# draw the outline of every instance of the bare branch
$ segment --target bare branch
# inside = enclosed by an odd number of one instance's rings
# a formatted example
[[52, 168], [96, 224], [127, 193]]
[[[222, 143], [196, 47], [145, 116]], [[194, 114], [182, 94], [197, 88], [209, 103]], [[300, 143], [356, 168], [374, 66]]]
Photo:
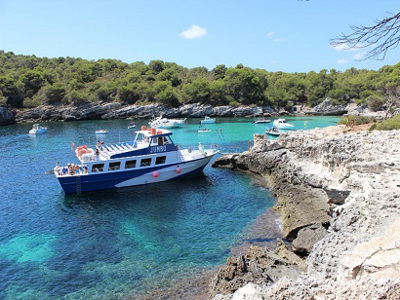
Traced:
[[345, 45], [350, 49], [363, 49], [373, 47], [372, 49], [367, 51], [367, 55], [362, 60], [373, 59], [383, 60], [386, 56], [387, 51], [395, 48], [399, 45], [400, 39], [400, 13], [397, 13], [388, 18], [385, 18], [380, 21], [376, 21], [376, 24], [372, 26], [350, 26], [352, 33], [347, 35], [343, 33], [337, 38], [330, 40], [330, 44], [334, 47]]

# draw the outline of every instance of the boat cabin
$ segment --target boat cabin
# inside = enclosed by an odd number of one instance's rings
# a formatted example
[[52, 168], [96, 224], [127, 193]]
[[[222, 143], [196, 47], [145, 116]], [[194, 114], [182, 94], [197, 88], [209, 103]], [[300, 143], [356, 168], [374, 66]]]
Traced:
[[[79, 175], [105, 172], [157, 166], [163, 164], [176, 163], [178, 159], [177, 152], [178, 148], [173, 142], [171, 138], [172, 133], [164, 129], [148, 129], [142, 128], [142, 130], [136, 132], [135, 139], [131, 142], [106, 145], [107, 144], [98, 144], [95, 149], [84, 146], [78, 147], [75, 152], [82, 165], [75, 170], [61, 171], [66, 175], [70, 175], [81, 174]], [[180, 159], [184, 159], [182, 156]]]

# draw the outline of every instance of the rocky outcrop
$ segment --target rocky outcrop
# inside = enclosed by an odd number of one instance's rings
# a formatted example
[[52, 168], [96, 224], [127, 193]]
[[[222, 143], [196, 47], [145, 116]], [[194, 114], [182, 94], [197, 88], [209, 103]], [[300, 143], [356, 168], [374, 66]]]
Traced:
[[[306, 255], [307, 271], [296, 278], [284, 277], [270, 285], [255, 282], [250, 286], [245, 285], [233, 294], [215, 296], [218, 299], [233, 299], [240, 294], [242, 298], [255, 296], [270, 299], [395, 299], [400, 285], [400, 242], [398, 232], [400, 225], [400, 131], [372, 132], [352, 132], [343, 134], [343, 127], [338, 126], [331, 128], [300, 131], [284, 134], [277, 140], [272, 142], [259, 138], [253, 151], [228, 158], [223, 165], [260, 174], [268, 181], [276, 194], [284, 232], [292, 241], [293, 250], [302, 255]], [[305, 219], [302, 214], [317, 206], [316, 214], [309, 212]], [[295, 219], [294, 223], [286, 219]], [[309, 205], [302, 203], [309, 201]]]
[[5, 125], [9, 125], [14, 123], [15, 121], [13, 112], [8, 109], [4, 107], [0, 107], [0, 126]]
[[322, 102], [310, 110], [305, 112], [308, 114], [316, 115], [335, 116], [339, 116], [347, 113], [347, 109], [346, 105], [335, 105], [331, 104], [329, 97]]
[[185, 105], [178, 108], [168, 108], [158, 104], [154, 104], [142, 106], [135, 105], [123, 106], [120, 103], [96, 102], [76, 107], [64, 106], [58, 106], [42, 105], [36, 108], [21, 110], [17, 111], [16, 118], [16, 122], [55, 121], [69, 121], [99, 119], [122, 119], [130, 117], [135, 118], [150, 118], [154, 116], [162, 115], [166, 117], [203, 117], [207, 115], [217, 117], [235, 117], [258, 116], [262, 116], [264, 111], [271, 112], [272, 111], [269, 107], [233, 106], [221, 106], [213, 107], [210, 105], [203, 105], [198, 103]]
[[211, 296], [218, 294], [226, 294], [231, 293], [250, 282], [262, 285], [269, 285], [277, 281], [283, 276], [290, 278], [296, 278], [303, 271], [305, 271], [306, 267], [303, 260], [288, 250], [283, 242], [279, 239], [276, 251], [271, 250], [267, 248], [262, 248], [258, 246], [251, 246], [247, 253], [238, 257], [229, 257], [226, 265], [219, 270], [212, 283], [212, 288]]
[[234, 117], [257, 116], [261, 116], [263, 113], [263, 108], [259, 107], [241, 106], [220, 106], [214, 107], [210, 105], [206, 105], [197, 103], [192, 104], [188, 104], [178, 108], [167, 108], [159, 104], [143, 106], [131, 105], [114, 111], [101, 117], [105, 119], [126, 118], [127, 116], [141, 118], [148, 118], [155, 116], [162, 115], [166, 117], [202, 117], [206, 116], [223, 117]]
[[42, 122], [47, 121], [71, 121], [84, 120], [97, 119], [101, 118], [101, 116], [121, 107], [121, 104], [117, 103], [105, 103], [104, 102], [100, 103], [88, 104], [77, 107], [63, 106], [58, 106], [42, 105], [35, 108], [17, 111], [16, 116], [16, 122], [34, 122], [38, 121]]

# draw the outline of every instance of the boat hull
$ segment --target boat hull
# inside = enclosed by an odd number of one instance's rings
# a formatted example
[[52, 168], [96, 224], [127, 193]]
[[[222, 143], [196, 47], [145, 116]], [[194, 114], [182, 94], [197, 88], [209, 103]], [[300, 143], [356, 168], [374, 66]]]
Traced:
[[63, 189], [66, 194], [73, 194], [77, 193], [77, 177], [80, 177], [80, 192], [86, 192], [113, 189], [145, 184], [154, 183], [170, 180], [180, 177], [190, 175], [202, 171], [214, 155], [210, 155], [196, 160], [172, 164], [165, 166], [157, 166], [148, 168], [129, 170], [116, 171], [99, 174], [79, 175], [73, 176], [57, 177]]
[[38, 129], [40, 130], [30, 130], [29, 133], [31, 135], [35, 135], [42, 134], [46, 133], [46, 130]]

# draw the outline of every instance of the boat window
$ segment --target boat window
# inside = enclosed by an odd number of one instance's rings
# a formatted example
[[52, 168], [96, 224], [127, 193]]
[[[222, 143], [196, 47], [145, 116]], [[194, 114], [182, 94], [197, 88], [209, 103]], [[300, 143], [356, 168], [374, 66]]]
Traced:
[[155, 146], [159, 145], [158, 138], [157, 137], [153, 137], [151, 142], [151, 146]]
[[160, 164], [164, 164], [166, 161], [166, 156], [161, 156], [156, 158], [156, 163], [155, 163], [156, 165]]
[[136, 166], [136, 160], [129, 160], [131, 161], [126, 161], [125, 166], [126, 169], [131, 168], [135, 168]]
[[121, 162], [111, 162], [113, 163], [109, 163], [109, 169], [108, 169], [109, 171], [114, 170], [119, 170], [120, 168], [120, 166]]
[[151, 158], [145, 158], [147, 159], [142, 159], [141, 162], [140, 166], [142, 167], [146, 166], [150, 166], [151, 164]]
[[93, 164], [92, 168], [92, 172], [102, 172], [104, 167], [104, 164]]
[[164, 144], [172, 144], [172, 142], [169, 136], [165, 136], [163, 137], [164, 141]]

